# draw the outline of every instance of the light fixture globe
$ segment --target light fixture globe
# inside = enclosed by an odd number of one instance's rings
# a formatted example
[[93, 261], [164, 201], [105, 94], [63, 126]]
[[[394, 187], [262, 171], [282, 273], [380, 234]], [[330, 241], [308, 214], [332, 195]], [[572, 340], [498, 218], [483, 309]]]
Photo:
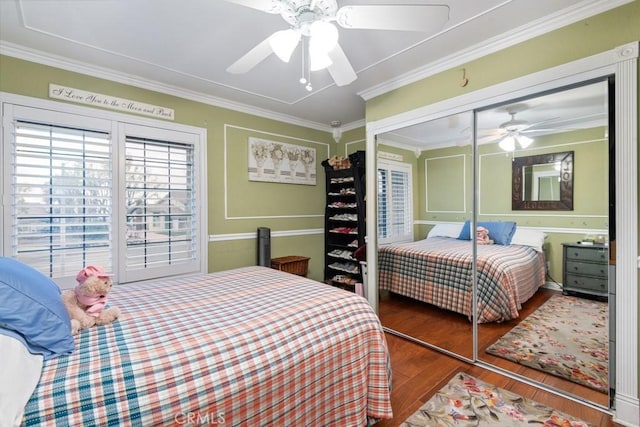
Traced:
[[310, 27], [310, 42], [314, 47], [316, 49], [323, 51], [327, 53], [334, 49], [337, 44], [339, 35], [338, 30], [333, 24], [325, 21], [314, 21]]
[[332, 65], [332, 61], [327, 54], [337, 45], [338, 39], [338, 30], [333, 24], [323, 21], [315, 21], [310, 25], [309, 32], [309, 49], [310, 71], [316, 71], [324, 69]]
[[515, 144], [516, 142], [513, 136], [509, 135], [507, 135], [499, 142], [499, 146], [502, 150], [506, 151], [511, 152], [515, 150]]
[[515, 151], [517, 144], [520, 148], [525, 149], [533, 143], [533, 139], [524, 135], [519, 134], [515, 133], [510, 133], [500, 140], [499, 144], [498, 144], [501, 149], [508, 152]]
[[301, 33], [293, 29], [288, 29], [286, 30], [282, 30], [275, 33], [269, 38], [269, 43], [273, 51], [283, 62], [288, 63], [292, 54], [299, 42], [301, 37]]
[[533, 139], [527, 136], [521, 134], [516, 137], [516, 139], [518, 143], [522, 149], [526, 149], [529, 145], [530, 146], [533, 141]]

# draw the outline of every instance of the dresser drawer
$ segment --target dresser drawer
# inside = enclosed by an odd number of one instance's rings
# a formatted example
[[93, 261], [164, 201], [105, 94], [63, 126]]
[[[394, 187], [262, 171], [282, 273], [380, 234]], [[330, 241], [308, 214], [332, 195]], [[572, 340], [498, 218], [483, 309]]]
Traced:
[[608, 264], [601, 264], [573, 261], [568, 260], [565, 264], [566, 272], [567, 274], [571, 274], [588, 275], [606, 279], [608, 276]]
[[566, 257], [569, 261], [573, 259], [578, 260], [593, 262], [601, 262], [608, 263], [608, 251], [602, 248], [578, 247], [573, 246], [571, 247], [565, 247]]
[[608, 295], [608, 282], [606, 278], [598, 278], [567, 274], [564, 285], [565, 290], [574, 291], [579, 291], [583, 290], [589, 293], [594, 293], [604, 295]]

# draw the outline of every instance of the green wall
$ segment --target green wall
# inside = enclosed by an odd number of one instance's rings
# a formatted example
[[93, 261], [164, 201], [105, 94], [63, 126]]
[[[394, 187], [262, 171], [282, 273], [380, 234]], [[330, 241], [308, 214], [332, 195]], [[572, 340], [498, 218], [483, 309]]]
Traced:
[[[311, 256], [309, 277], [321, 281], [323, 273], [324, 238], [322, 233], [307, 231], [324, 229], [324, 207], [325, 191], [324, 172], [320, 162], [336, 152], [337, 146], [330, 133], [277, 121], [106, 80], [6, 56], [0, 56], [0, 91], [37, 98], [48, 99], [48, 85], [52, 83], [175, 109], [175, 122], [207, 129], [207, 157], [208, 215], [207, 234], [212, 237], [208, 249], [208, 270], [213, 271], [255, 264], [257, 257], [255, 234], [258, 227], [270, 227], [272, 235], [272, 257], [291, 255]], [[315, 148], [317, 155], [316, 186], [247, 181], [248, 137], [256, 137], [278, 142], [293, 144]], [[352, 131], [353, 135], [363, 141], [363, 131]], [[273, 236], [281, 231], [283, 236]]]

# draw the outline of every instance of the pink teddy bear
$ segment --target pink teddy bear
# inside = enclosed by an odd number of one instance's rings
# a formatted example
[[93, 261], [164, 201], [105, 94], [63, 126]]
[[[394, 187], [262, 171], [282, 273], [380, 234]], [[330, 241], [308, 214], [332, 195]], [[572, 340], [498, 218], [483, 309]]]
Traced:
[[107, 299], [107, 295], [113, 284], [111, 278], [112, 274], [107, 274], [102, 267], [96, 266], [87, 266], [80, 271], [75, 278], [78, 284], [73, 290], [67, 290], [63, 292], [62, 299], [69, 314], [71, 321], [71, 330], [74, 335], [83, 329], [89, 328], [95, 325], [105, 325], [111, 323], [119, 317], [120, 313], [120, 309], [113, 307], [106, 309]]
[[477, 235], [477, 239], [476, 239], [478, 244], [494, 244], [493, 240], [490, 239], [489, 232], [485, 227], [479, 226], [478, 225], [476, 233]]

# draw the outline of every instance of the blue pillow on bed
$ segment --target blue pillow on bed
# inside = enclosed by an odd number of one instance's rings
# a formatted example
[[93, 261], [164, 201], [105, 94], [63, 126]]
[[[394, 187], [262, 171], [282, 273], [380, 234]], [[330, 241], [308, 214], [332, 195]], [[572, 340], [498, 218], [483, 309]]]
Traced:
[[74, 339], [71, 333], [70, 318], [61, 298], [61, 292], [58, 286], [49, 278], [31, 267], [12, 258], [0, 257], [0, 334], [5, 329], [12, 331], [20, 335], [31, 353], [42, 354], [45, 360], [64, 354], [70, 354], [74, 349]]
[[[511, 241], [516, 229], [516, 223], [512, 221], [480, 221], [475, 225], [485, 227], [489, 232], [489, 238], [494, 241], [495, 244], [506, 245], [510, 245]], [[458, 239], [463, 240], [471, 240], [470, 227], [470, 222], [468, 219], [463, 226]]]

